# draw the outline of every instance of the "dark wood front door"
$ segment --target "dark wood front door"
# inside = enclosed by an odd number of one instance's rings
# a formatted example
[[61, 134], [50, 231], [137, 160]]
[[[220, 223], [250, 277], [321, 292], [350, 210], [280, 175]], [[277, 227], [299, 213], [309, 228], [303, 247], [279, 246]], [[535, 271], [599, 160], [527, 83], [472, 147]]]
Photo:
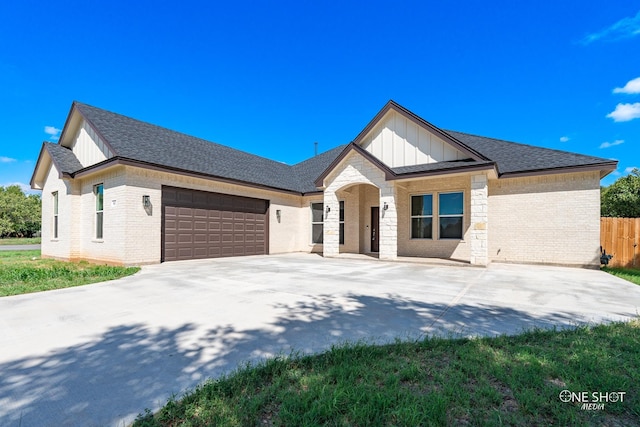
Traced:
[[372, 207], [371, 210], [371, 252], [379, 252], [379, 207]]

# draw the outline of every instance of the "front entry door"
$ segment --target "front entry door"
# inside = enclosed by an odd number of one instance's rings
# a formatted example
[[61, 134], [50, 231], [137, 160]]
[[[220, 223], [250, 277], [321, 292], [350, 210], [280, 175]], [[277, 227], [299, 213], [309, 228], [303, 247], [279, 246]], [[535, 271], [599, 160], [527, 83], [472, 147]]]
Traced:
[[379, 207], [371, 207], [371, 252], [379, 252]]

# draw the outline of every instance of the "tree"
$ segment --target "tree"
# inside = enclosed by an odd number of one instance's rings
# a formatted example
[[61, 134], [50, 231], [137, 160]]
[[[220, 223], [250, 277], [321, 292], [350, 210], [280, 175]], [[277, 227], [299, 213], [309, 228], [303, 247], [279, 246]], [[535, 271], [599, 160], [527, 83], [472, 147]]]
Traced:
[[26, 195], [18, 185], [5, 187], [0, 186], [0, 237], [19, 237], [32, 236], [41, 229], [41, 203], [39, 195]]
[[640, 217], [640, 169], [634, 168], [629, 175], [622, 177], [617, 180], [610, 186], [601, 189], [601, 215], [605, 217], [620, 217], [635, 218]]

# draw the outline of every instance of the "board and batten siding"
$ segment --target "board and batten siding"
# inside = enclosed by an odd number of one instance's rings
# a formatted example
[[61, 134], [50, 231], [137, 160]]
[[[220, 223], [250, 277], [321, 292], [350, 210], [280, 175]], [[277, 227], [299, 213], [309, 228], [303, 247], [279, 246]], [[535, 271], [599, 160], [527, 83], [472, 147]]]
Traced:
[[83, 121], [82, 126], [80, 127], [73, 144], [72, 150], [82, 165], [86, 167], [93, 165], [113, 157], [113, 154], [104, 142], [87, 122]]
[[394, 111], [389, 111], [380, 121], [363, 139], [362, 147], [390, 167], [398, 167], [434, 163], [445, 161], [452, 161], [465, 159], [469, 157], [413, 121]]

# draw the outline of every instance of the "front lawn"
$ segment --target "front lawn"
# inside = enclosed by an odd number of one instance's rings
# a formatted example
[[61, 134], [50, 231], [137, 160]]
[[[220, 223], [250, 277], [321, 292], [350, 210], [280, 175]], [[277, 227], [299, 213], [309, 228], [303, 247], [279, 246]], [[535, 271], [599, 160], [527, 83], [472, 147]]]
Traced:
[[603, 267], [602, 270], [606, 272], [626, 280], [636, 284], [640, 285], [640, 270], [638, 269], [621, 268], [609, 267]]
[[41, 244], [41, 239], [40, 237], [37, 237], [33, 238], [0, 238], [0, 246], [9, 245], [26, 245]]
[[91, 264], [86, 262], [65, 262], [40, 258], [40, 251], [0, 251], [0, 296], [6, 296], [64, 288], [111, 280], [134, 274], [140, 270], [136, 267], [117, 267]]
[[640, 320], [559, 331], [531, 331], [518, 336], [474, 339], [454, 339], [428, 338], [422, 341], [378, 346], [359, 344], [333, 347], [330, 351], [316, 356], [274, 358], [256, 366], [246, 366], [223, 378], [206, 382], [180, 399], [172, 399], [156, 414], [142, 413], [133, 425], [139, 427], [162, 426], [255, 426], [259, 425], [298, 426], [366, 426], [373, 425], [422, 426], [437, 425], [511, 426], [550, 425], [637, 426], [640, 422]]

